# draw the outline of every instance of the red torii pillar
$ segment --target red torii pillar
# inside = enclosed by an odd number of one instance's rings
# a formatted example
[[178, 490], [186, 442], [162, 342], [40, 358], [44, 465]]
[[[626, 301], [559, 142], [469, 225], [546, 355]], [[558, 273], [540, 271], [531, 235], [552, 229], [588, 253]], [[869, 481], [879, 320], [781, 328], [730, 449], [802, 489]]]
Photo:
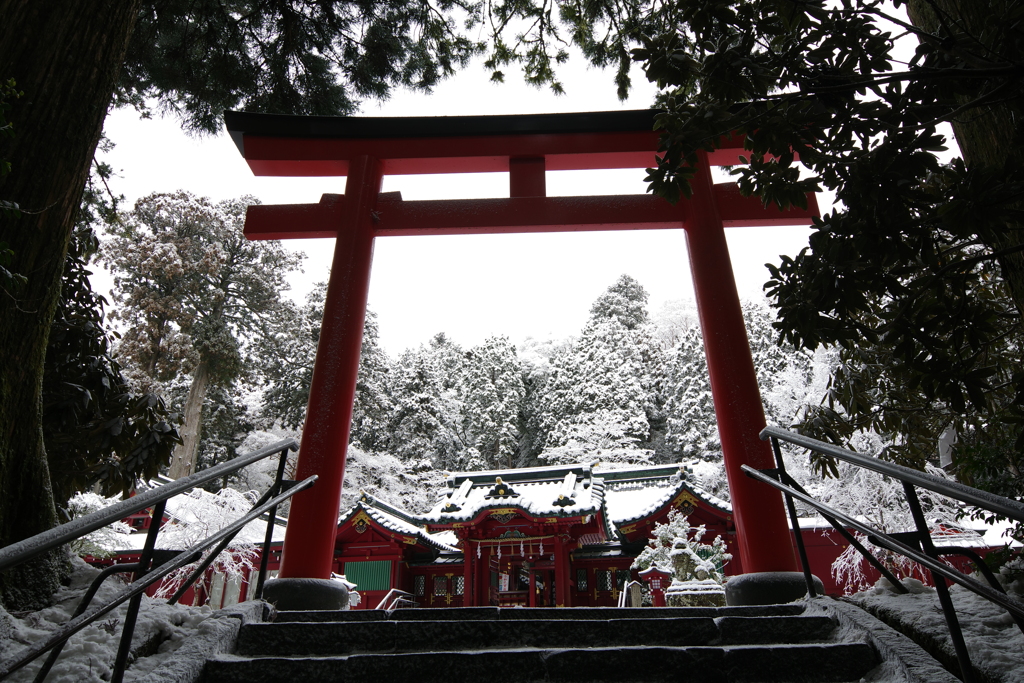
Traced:
[[[685, 228], [718, 425], [732, 498], [742, 570], [747, 573], [796, 571], [796, 560], [780, 494], [742, 475], [740, 464], [761, 468], [774, 466], [769, 445], [757, 437], [765, 421], [723, 229], [728, 226], [809, 224], [817, 209], [811, 194], [808, 211], [765, 209], [756, 198], [741, 197], [734, 185], [713, 185], [709, 165], [737, 164], [742, 141], [728, 141], [712, 155], [702, 154], [692, 198], [673, 206], [651, 195], [588, 197], [545, 197], [544, 170], [643, 168], [653, 164], [659, 141], [652, 129], [654, 111], [518, 116], [404, 118], [299, 117], [227, 113], [228, 130], [256, 175], [346, 175], [346, 195], [325, 195], [317, 205], [250, 206], [245, 231], [251, 239], [335, 236], [337, 241], [296, 476], [320, 475], [318, 486], [293, 501], [280, 572], [281, 578], [326, 578], [330, 576], [375, 235], [498, 233], [628, 229]], [[383, 174], [485, 172], [510, 172], [509, 199], [410, 201], [379, 193]]]

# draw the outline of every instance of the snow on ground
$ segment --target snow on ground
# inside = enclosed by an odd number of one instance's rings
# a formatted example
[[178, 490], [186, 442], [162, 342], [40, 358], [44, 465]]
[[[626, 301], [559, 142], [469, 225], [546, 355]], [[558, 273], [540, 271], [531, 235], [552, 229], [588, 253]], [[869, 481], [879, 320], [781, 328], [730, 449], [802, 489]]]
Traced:
[[[1024, 635], [1004, 609], [959, 586], [952, 586], [951, 591], [952, 601], [958, 615], [973, 666], [989, 680], [1004, 683], [1024, 683]], [[906, 628], [900, 628], [906, 635], [916, 632], [935, 640], [952, 658], [954, 651], [935, 589], [927, 586], [915, 579], [905, 579], [901, 582], [910, 590], [908, 594], [898, 594], [884, 578], [872, 588], [850, 596], [850, 600], [890, 623], [897, 621]], [[1011, 596], [1019, 600], [1024, 599], [1024, 577], [1005, 581], [1004, 587]]]
[[[74, 636], [67, 644], [47, 679], [47, 683], [99, 683], [110, 678], [121, 635], [121, 626], [128, 606], [126, 602]], [[9, 663], [30, 647], [46, 639], [72, 616], [83, 594], [99, 571], [75, 557], [73, 574], [68, 585], [57, 592], [51, 607], [15, 618], [0, 607], [0, 662]], [[133, 639], [134, 646], [159, 638], [160, 643], [156, 653], [139, 659], [126, 670], [125, 681], [145, 681], [148, 674], [170, 657], [214, 610], [207, 606], [167, 605], [165, 600], [155, 600], [144, 595]], [[91, 604], [98, 605], [109, 601], [124, 585], [115, 576], [107, 579]], [[45, 654], [4, 680], [13, 682], [32, 681], [45, 659]]]

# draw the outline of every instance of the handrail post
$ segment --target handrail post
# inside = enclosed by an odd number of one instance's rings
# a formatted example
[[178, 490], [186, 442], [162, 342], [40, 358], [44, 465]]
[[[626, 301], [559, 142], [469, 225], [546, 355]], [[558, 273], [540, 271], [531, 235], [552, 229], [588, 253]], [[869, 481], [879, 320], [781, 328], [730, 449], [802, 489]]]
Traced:
[[[121, 683], [130, 653], [134, 630], [141, 603], [142, 593], [131, 598], [125, 619], [120, 642], [111, 678], [111, 683]], [[140, 568], [139, 572], [140, 578], [149, 572], [154, 554], [156, 539], [161, 527], [166, 501], [162, 500], [154, 505], [149, 532], [139, 562]]]
[[[808, 597], [815, 598], [816, 593], [800, 525], [792, 497], [784, 492], [784, 498], [791, 521], [793, 533], [806, 584]], [[770, 441], [776, 461], [776, 465], [780, 478], [790, 479], [786, 471], [782, 453], [777, 439], [773, 437]]]
[[[269, 517], [262, 548], [260, 563], [254, 597], [258, 600], [262, 598], [269, 562], [270, 546], [276, 521], [277, 505], [268, 510]], [[287, 461], [288, 449], [282, 449], [274, 484], [271, 489], [277, 496], [283, 485], [283, 479]]]
[[[960, 625], [954, 609], [948, 587], [945, 578], [930, 570], [944, 615], [961, 671], [961, 680], [965, 683], [972, 683], [975, 679], [969, 655]], [[917, 495], [914, 486], [907, 482], [902, 482], [908, 505], [918, 531], [918, 541], [923, 552], [930, 557], [938, 559], [939, 555], [931, 539], [930, 532]]]

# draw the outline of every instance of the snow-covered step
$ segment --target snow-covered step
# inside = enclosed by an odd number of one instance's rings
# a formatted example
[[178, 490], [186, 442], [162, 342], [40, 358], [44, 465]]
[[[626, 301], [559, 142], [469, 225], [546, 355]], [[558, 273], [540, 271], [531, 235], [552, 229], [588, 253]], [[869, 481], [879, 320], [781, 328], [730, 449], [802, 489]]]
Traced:
[[370, 621], [429, 620], [433, 621], [452, 620], [505, 620], [554, 619], [575, 621], [641, 618], [646, 619], [659, 618], [741, 616], [749, 617], [798, 615], [804, 613], [806, 607], [800, 603], [756, 606], [636, 608], [592, 607], [563, 608], [481, 607], [413, 609], [401, 609], [390, 613], [380, 610], [332, 611], [328, 610], [295, 612], [283, 611], [277, 613], [275, 623], [298, 621]]
[[294, 622], [246, 625], [240, 632], [236, 653], [245, 656], [319, 656], [366, 653], [445, 651], [494, 649], [640, 646], [686, 646], [732, 644], [760, 644], [778, 642], [781, 638], [790, 643], [828, 640], [835, 623], [827, 616], [719, 617], [704, 616], [675, 618], [590, 620], [543, 619], [444, 621]]
[[879, 663], [874, 649], [865, 643], [830, 643], [826, 644], [584, 648], [550, 649], [536, 648], [395, 654], [362, 654], [333, 657], [270, 657], [248, 658], [235, 655], [220, 655], [207, 662], [204, 681], [223, 683], [249, 683], [266, 680], [299, 680], [322, 683], [381, 680], [391, 683], [450, 683], [454, 681], [485, 680], [564, 683], [609, 681], [647, 683], [662, 681], [794, 683], [844, 682], [857, 681]]

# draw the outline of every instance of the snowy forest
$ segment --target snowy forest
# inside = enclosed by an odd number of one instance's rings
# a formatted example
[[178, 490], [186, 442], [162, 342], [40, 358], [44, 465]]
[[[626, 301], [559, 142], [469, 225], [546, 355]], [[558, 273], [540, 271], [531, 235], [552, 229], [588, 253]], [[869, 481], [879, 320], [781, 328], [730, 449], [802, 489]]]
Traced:
[[[516, 345], [505, 335], [465, 348], [442, 331], [393, 358], [380, 347], [375, 314], [367, 312], [353, 421], [346, 490], [365, 488], [415, 510], [427, 506], [441, 472], [511, 468], [581, 462], [656, 464], [695, 460], [719, 464], [721, 455], [699, 325], [692, 302], [672, 301], [657, 311], [649, 310], [647, 293], [638, 279], [625, 273], [593, 302], [587, 322], [574, 338], [525, 340]], [[248, 242], [240, 231], [248, 198], [216, 204], [181, 192], [143, 198], [132, 210], [109, 219], [97, 260], [114, 275], [112, 352], [130, 390], [166, 404], [166, 420], [180, 431], [182, 443], [176, 445], [169, 475], [177, 478], [302, 430], [326, 287], [318, 284], [300, 306], [285, 297], [286, 278], [302, 260], [274, 242]], [[749, 301], [743, 309], [769, 424], [788, 426], [801, 419], [808, 406], [821, 401], [835, 356], [827, 351], [812, 352], [780, 344], [765, 303]], [[707, 489], [727, 497], [722, 468], [704, 467]], [[242, 488], [255, 487], [255, 481], [238, 482]]]

